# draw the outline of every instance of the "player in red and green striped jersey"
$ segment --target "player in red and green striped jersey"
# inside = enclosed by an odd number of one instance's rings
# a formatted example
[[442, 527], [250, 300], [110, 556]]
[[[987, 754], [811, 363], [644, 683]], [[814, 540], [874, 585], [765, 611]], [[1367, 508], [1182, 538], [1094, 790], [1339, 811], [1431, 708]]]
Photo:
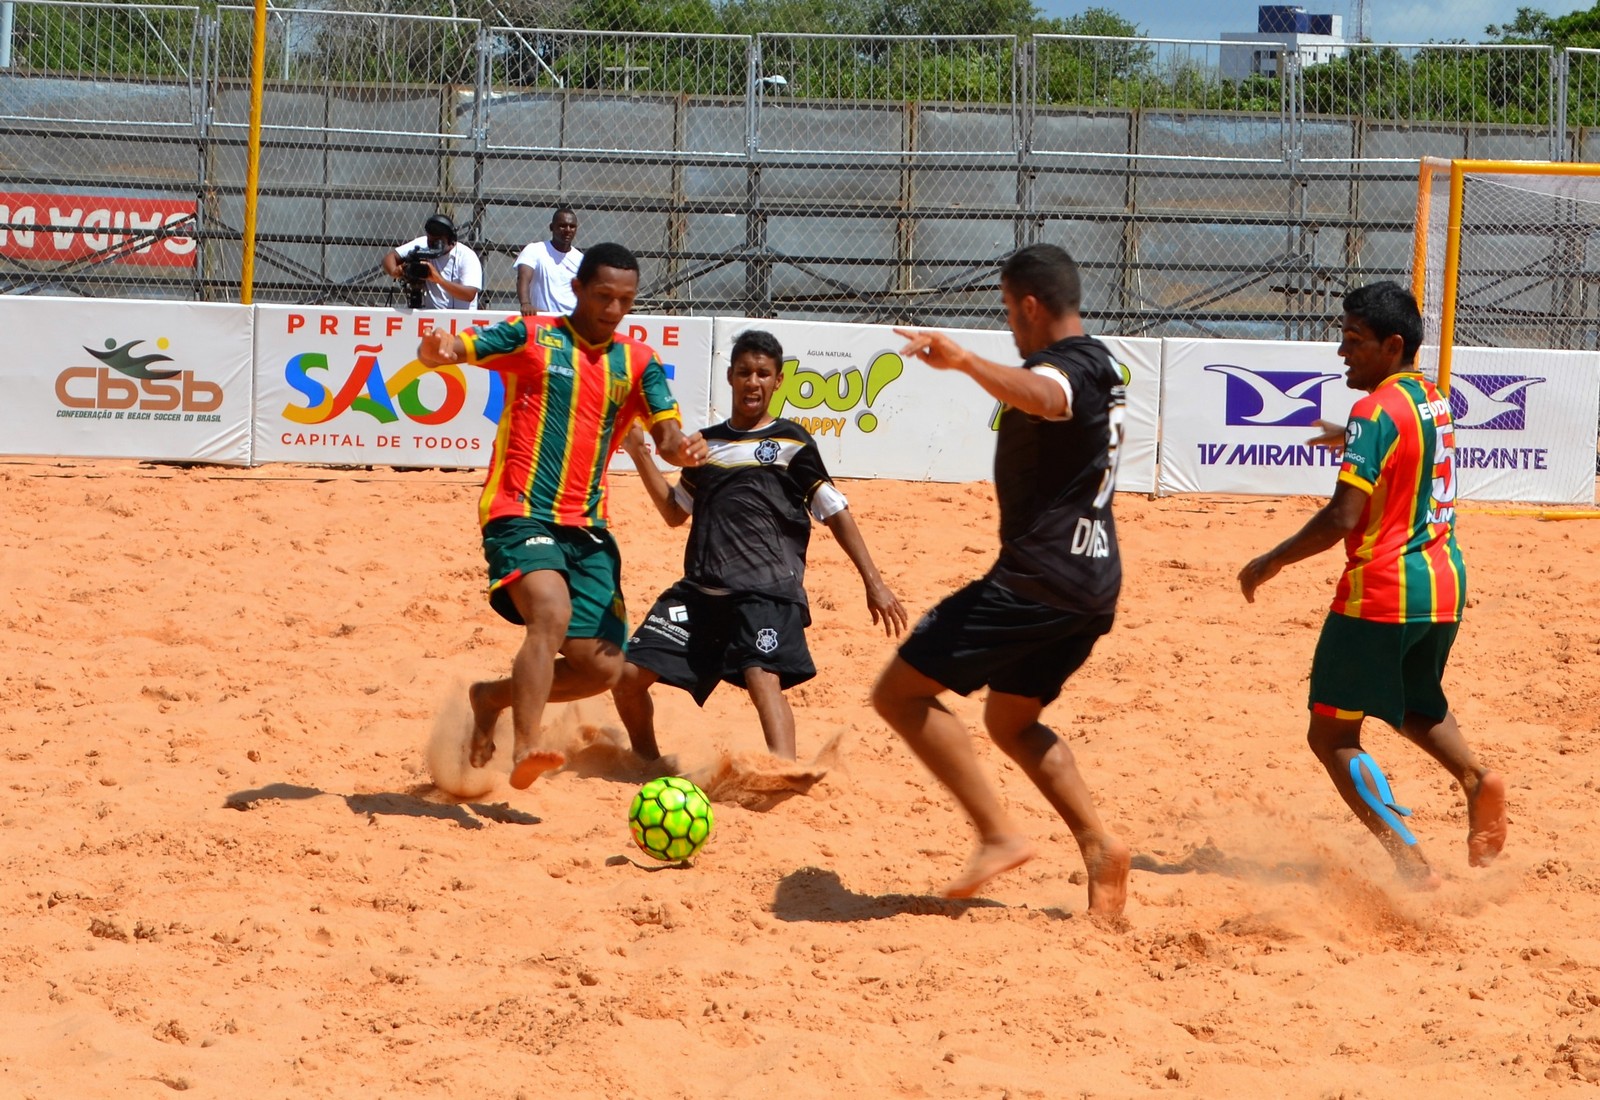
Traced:
[[[1345, 542], [1346, 564], [1316, 649], [1311, 673], [1309, 743], [1350, 808], [1387, 849], [1404, 879], [1421, 889], [1441, 885], [1403, 820], [1411, 812], [1398, 804], [1385, 775], [1360, 742], [1361, 722], [1369, 714], [1393, 726], [1450, 772], [1465, 792], [1469, 818], [1468, 863], [1484, 867], [1503, 849], [1506, 832], [1506, 781], [1477, 761], [1450, 711], [1440, 682], [1465, 606], [1465, 570], [1455, 536], [1454, 430], [1448, 400], [1413, 366], [1423, 329], [1414, 297], [1394, 282], [1379, 282], [1346, 295], [1340, 348], [1349, 387], [1367, 392], [1354, 406], [1343, 432], [1343, 459], [1332, 499], [1294, 536], [1245, 565], [1238, 577], [1246, 599], [1285, 566]], [[1315, 442], [1337, 443], [1338, 425], [1333, 432]]]
[[522, 318], [458, 335], [437, 331], [423, 338], [417, 357], [431, 367], [467, 361], [502, 373], [506, 396], [479, 505], [484, 551], [489, 568], [491, 604], [502, 617], [527, 629], [509, 678], [473, 683], [469, 692], [475, 722], [468, 760], [480, 768], [493, 757], [495, 721], [510, 706], [514, 732], [511, 786], [525, 789], [541, 774], [565, 762], [561, 754], [536, 748], [545, 703], [583, 698], [610, 690], [621, 673], [628, 628], [619, 582], [620, 558], [607, 526], [606, 470], [617, 443], [636, 418], [648, 423], [660, 454], [677, 466], [696, 466], [705, 460], [707, 448], [699, 433], [685, 435], [660, 362], [648, 346], [616, 335], [615, 329], [633, 305], [640, 277], [637, 259], [622, 245], [605, 243], [586, 252], [573, 283], [577, 306], [552, 326], [529, 326]]

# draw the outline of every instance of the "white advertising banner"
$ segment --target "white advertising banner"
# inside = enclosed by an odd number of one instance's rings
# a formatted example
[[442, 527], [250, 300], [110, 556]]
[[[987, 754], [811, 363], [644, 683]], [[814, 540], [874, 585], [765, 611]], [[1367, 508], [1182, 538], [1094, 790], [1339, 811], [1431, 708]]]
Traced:
[[[422, 466], [487, 467], [505, 390], [499, 373], [466, 364], [429, 370], [415, 359], [421, 336], [436, 329], [459, 331], [504, 320], [506, 315], [490, 312], [260, 306], [256, 335], [255, 461]], [[712, 328], [710, 319], [628, 316], [617, 331], [654, 347], [664, 364], [688, 428], [704, 424]], [[627, 467], [626, 455], [618, 455], [616, 464]]]
[[1328, 495], [1334, 489], [1340, 452], [1307, 444], [1319, 418], [1344, 424], [1359, 393], [1344, 385], [1344, 368], [1332, 344], [1170, 339], [1164, 340], [1160, 492], [1165, 493], [1222, 493], [1256, 495]]
[[[714, 422], [728, 417], [730, 396], [725, 377], [735, 336], [749, 328], [767, 329], [784, 345], [786, 374], [774, 402], [774, 414], [797, 421], [813, 435], [831, 473], [838, 477], [946, 481], [984, 480], [992, 476], [994, 448], [993, 430], [999, 405], [966, 376], [903, 360], [897, 350], [906, 343], [890, 326], [718, 318], [716, 322], [709, 417]], [[1124, 445], [1116, 487], [1122, 490], [1154, 492], [1160, 393], [1160, 340], [1105, 339], [1106, 344], [1131, 375]], [[983, 357], [1002, 363], [1020, 363], [1009, 331], [941, 329]]]
[[251, 462], [251, 379], [252, 309], [241, 305], [0, 296], [0, 325], [11, 334], [7, 399], [0, 407], [0, 450], [7, 454], [141, 459], [246, 464]]
[[1449, 399], [1457, 431], [1456, 460], [1462, 497], [1475, 500], [1557, 503], [1594, 503], [1597, 421], [1600, 417], [1600, 353], [1512, 349], [1458, 348], [1453, 351]]
[[[1162, 493], [1231, 493], [1257, 495], [1328, 495], [1334, 487], [1340, 451], [1307, 445], [1319, 418], [1343, 424], [1360, 393], [1345, 386], [1344, 367], [1333, 345], [1244, 341], [1166, 340], [1160, 484]], [[1462, 499], [1570, 503], [1593, 501], [1597, 414], [1600, 410], [1600, 356], [1587, 352], [1460, 348], [1454, 354], [1450, 403], [1456, 426], [1456, 458]]]

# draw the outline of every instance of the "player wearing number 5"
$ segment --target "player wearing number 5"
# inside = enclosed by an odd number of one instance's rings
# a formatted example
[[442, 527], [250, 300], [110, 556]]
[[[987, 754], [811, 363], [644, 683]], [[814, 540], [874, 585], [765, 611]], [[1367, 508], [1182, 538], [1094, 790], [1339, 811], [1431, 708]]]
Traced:
[[994, 480], [1000, 515], [1000, 553], [987, 575], [950, 596], [925, 615], [874, 686], [873, 706], [965, 808], [978, 832], [979, 846], [964, 872], [943, 891], [950, 897], [972, 897], [993, 877], [1030, 859], [1035, 851], [981, 772], [967, 731], [937, 697], [948, 689], [964, 695], [988, 685], [983, 721], [990, 736], [1036, 785], [1073, 832], [1088, 870], [1090, 912], [1114, 916], [1124, 908], [1131, 855], [1126, 844], [1103, 826], [1067, 743], [1039, 721], [1040, 715], [1111, 627], [1122, 576], [1111, 507], [1127, 380], [1102, 343], [1083, 333], [1078, 267], [1066, 252], [1052, 245], [1031, 245], [1006, 260], [1000, 275], [1002, 297], [1022, 367], [987, 362], [939, 333], [900, 330], [909, 342], [901, 353], [937, 368], [961, 371], [1004, 405], [998, 425]]
[[1345, 299], [1339, 353], [1346, 365], [1346, 384], [1368, 394], [1355, 403], [1345, 429], [1342, 462], [1333, 496], [1294, 536], [1243, 566], [1238, 578], [1246, 600], [1285, 566], [1345, 542], [1346, 563], [1315, 651], [1310, 680], [1308, 742], [1347, 804], [1390, 853], [1402, 877], [1420, 890], [1440, 885], [1404, 819], [1410, 811], [1399, 805], [1381, 769], [1360, 743], [1361, 723], [1368, 714], [1388, 723], [1441, 764], [1463, 788], [1469, 812], [1468, 863], [1487, 865], [1502, 849], [1506, 833], [1505, 781], [1476, 760], [1449, 708], [1440, 682], [1465, 606], [1465, 571], [1455, 535], [1454, 428], [1447, 399], [1413, 366], [1423, 329], [1415, 298], [1394, 282], [1379, 282], [1350, 292]]

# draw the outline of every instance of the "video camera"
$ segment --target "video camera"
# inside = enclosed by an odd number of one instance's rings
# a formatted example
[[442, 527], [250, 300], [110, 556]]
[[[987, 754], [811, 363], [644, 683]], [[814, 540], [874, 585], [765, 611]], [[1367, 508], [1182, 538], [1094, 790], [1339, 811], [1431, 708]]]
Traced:
[[401, 259], [402, 276], [408, 305], [413, 310], [422, 308], [425, 288], [429, 278], [429, 263], [445, 255], [450, 250], [444, 249], [417, 248]]

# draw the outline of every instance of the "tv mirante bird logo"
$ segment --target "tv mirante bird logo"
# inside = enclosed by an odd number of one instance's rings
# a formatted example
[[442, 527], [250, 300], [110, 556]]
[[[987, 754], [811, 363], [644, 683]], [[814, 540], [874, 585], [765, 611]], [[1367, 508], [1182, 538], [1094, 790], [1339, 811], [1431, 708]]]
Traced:
[[[107, 366], [130, 377], [143, 380], [162, 380], [175, 377], [182, 372], [175, 370], [150, 370], [152, 364], [173, 361], [171, 357], [160, 353], [135, 354], [135, 350], [144, 340], [133, 340], [119, 347], [115, 338], [106, 338], [104, 351], [97, 351], [86, 346], [84, 350]], [[164, 336], [155, 341], [157, 347], [163, 349], [168, 348], [168, 341]]]

